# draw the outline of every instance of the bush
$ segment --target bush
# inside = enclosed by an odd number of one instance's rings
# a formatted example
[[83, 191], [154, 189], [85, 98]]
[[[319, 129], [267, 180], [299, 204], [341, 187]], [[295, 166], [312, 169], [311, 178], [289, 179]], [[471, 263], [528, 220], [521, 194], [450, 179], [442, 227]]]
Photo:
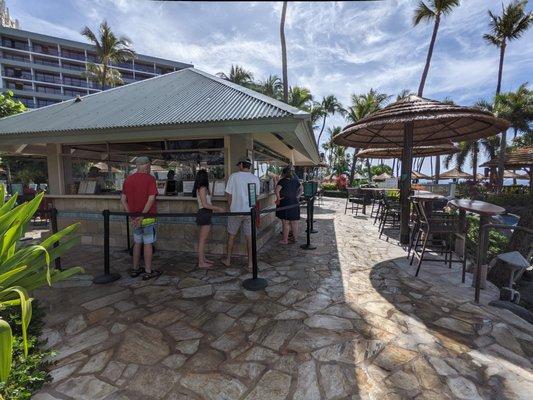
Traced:
[[[509, 241], [508, 237], [500, 232], [490, 228], [489, 233], [489, 246], [486, 260], [489, 261], [498, 255], [506, 251]], [[479, 246], [479, 218], [475, 216], [467, 216], [468, 225], [467, 238], [467, 251], [473, 259], [476, 259]]]
[[512, 207], [530, 207], [533, 203], [533, 195], [529, 194], [503, 193], [498, 194], [489, 194], [485, 195], [483, 200], [487, 202], [501, 206], [505, 208]]
[[33, 313], [31, 322], [28, 328], [28, 356], [24, 358], [24, 349], [22, 337], [21, 320], [21, 313], [19, 307], [10, 307], [0, 311], [0, 317], [5, 320], [11, 325], [13, 332], [13, 354], [11, 370], [9, 377], [6, 382], [0, 382], [0, 396], [7, 400], [23, 400], [30, 399], [33, 393], [37, 391], [47, 382], [52, 379], [47, 371], [49, 364], [47, 360], [52, 354], [52, 351], [42, 349], [44, 343], [38, 340], [42, 330], [44, 313], [43, 309], [39, 306], [38, 301], [33, 301]]
[[323, 183], [322, 185], [322, 189], [325, 191], [329, 191], [336, 190], [337, 188], [337, 184], [335, 183], [330, 182], [328, 183]]

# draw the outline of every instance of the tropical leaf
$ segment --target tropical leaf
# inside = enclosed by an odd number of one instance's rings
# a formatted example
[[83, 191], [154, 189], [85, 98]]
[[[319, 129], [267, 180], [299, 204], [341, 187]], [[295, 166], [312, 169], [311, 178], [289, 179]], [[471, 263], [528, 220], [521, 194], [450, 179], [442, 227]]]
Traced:
[[13, 341], [11, 328], [7, 322], [0, 318], [0, 381], [3, 382], [8, 378], [11, 367], [12, 361], [12, 351]]

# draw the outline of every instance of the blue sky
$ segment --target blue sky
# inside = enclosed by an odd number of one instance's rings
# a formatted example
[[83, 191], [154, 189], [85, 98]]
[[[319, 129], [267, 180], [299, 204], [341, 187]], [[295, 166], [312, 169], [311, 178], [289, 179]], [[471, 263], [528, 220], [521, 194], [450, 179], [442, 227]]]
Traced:
[[[131, 38], [137, 52], [194, 64], [198, 68], [211, 73], [228, 70], [232, 64], [238, 64], [252, 71], [258, 80], [272, 74], [282, 75], [279, 36], [280, 2], [203, 3], [199, 2], [157, 2], [142, 0], [6, 0], [12, 15], [20, 20], [23, 29], [83, 41], [79, 32], [85, 24], [93, 28], [106, 18], [115, 31]], [[426, 56], [432, 25], [412, 26], [412, 16], [417, 0], [385, 0], [373, 2], [289, 2], [286, 31], [288, 50], [289, 84], [307, 86], [318, 100], [329, 94], [334, 94], [346, 105], [352, 93], [363, 93], [372, 88], [395, 96], [404, 88], [416, 91]], [[463, 0], [461, 6], [442, 21], [424, 96], [436, 99], [450, 98], [460, 104], [469, 105], [481, 98], [491, 98], [495, 90], [499, 49], [484, 43], [482, 36], [488, 29], [488, 8], [500, 13], [501, 0]], [[502, 90], [513, 90], [524, 82], [533, 80], [533, 28], [523, 37], [509, 45], [506, 56]], [[330, 119], [331, 124], [344, 125], [342, 118]]]

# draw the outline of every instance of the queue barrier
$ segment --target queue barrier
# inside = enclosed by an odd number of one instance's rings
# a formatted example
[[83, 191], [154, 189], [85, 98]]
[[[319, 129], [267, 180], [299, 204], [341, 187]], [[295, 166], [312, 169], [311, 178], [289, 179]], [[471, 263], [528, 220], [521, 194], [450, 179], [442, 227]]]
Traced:
[[[255, 291], [263, 289], [268, 286], [267, 280], [258, 276], [257, 243], [257, 232], [256, 219], [258, 215], [270, 213], [298, 207], [305, 205], [307, 213], [306, 224], [307, 239], [306, 244], [300, 247], [310, 250], [316, 248], [311, 245], [310, 234], [313, 230], [313, 224], [312, 217], [315, 198], [314, 197], [306, 197], [305, 200], [293, 205], [262, 210], [252, 207], [249, 212], [233, 212], [215, 213], [216, 217], [245, 216], [250, 216], [252, 249], [252, 278], [243, 281], [243, 287], [248, 290]], [[109, 226], [110, 216], [122, 216], [126, 217], [127, 230], [128, 252], [130, 247], [129, 220], [130, 217], [146, 217], [155, 218], [159, 217], [174, 218], [195, 217], [197, 213], [140, 213], [118, 212], [107, 210], [102, 211], [104, 222], [104, 273], [94, 278], [92, 283], [99, 284], [106, 284], [118, 280], [121, 276], [117, 273], [111, 273], [110, 268], [110, 230]]]

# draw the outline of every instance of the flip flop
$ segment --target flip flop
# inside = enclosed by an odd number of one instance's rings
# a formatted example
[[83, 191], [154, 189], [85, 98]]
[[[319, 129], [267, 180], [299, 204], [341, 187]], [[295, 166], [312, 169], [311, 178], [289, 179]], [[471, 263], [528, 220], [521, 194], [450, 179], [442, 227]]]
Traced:
[[215, 269], [213, 265], [211, 264], [205, 264], [207, 265], [203, 266], [198, 265], [198, 269], [208, 270]]
[[231, 264], [231, 262], [227, 263], [226, 262], [224, 259], [222, 260], [221, 261], [221, 262], [224, 266], [229, 268]]
[[142, 280], [148, 280], [153, 278], [157, 278], [163, 273], [160, 271], [156, 270], [152, 270], [152, 272], [148, 273], [149, 272], [144, 273], [142, 277]]
[[141, 268], [132, 268], [128, 271], [130, 276], [130, 277], [134, 278], [137, 277], [142, 274], [145, 273], [145, 268], [143, 267], [139, 267]]

